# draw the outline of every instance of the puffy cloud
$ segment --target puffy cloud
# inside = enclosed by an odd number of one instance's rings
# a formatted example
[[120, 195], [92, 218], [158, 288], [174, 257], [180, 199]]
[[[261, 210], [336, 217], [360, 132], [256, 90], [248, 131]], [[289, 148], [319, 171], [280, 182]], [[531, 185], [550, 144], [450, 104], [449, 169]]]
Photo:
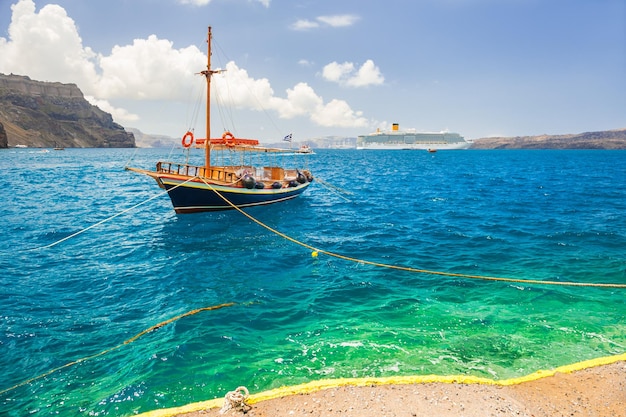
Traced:
[[292, 119], [296, 117], [308, 116], [311, 121], [318, 125], [328, 127], [366, 127], [369, 121], [362, 117], [362, 113], [353, 111], [345, 101], [335, 99], [324, 105], [324, 99], [316, 94], [313, 88], [306, 83], [300, 82], [292, 88], [286, 90], [286, 98], [276, 97], [268, 79], [252, 79], [246, 71], [240, 68], [233, 62], [229, 62], [226, 66], [226, 71], [213, 78], [218, 91], [226, 91], [219, 96], [219, 100], [225, 103], [243, 108], [259, 110], [275, 110], [282, 119]]
[[[75, 23], [59, 5], [46, 5], [37, 14], [33, 0], [21, 0], [12, 6], [13, 15], [9, 30], [9, 39], [0, 38], [0, 72], [7, 73], [25, 74], [36, 80], [76, 83], [85, 94], [101, 99], [181, 99], [172, 95], [172, 92], [188, 92], [194, 80], [190, 68], [203, 68], [207, 57], [194, 46], [178, 50], [173, 49], [171, 41], [159, 40], [154, 34], [147, 39], [136, 39], [132, 45], [115, 46], [109, 56], [97, 55], [89, 48], [83, 46]], [[112, 114], [124, 114], [118, 110]]]
[[238, 67], [235, 62], [231, 61], [226, 64], [225, 70], [212, 78], [212, 82], [216, 88], [214, 96], [222, 103], [237, 107], [258, 110], [265, 109], [266, 103], [274, 98], [274, 92], [268, 79], [264, 78], [260, 79], [255, 79], [249, 76], [248, 72], [244, 69]]
[[312, 88], [305, 83], [299, 83], [292, 89], [287, 90], [287, 100], [277, 100], [275, 104], [276, 108], [282, 118], [291, 118], [308, 114], [315, 113], [323, 104], [322, 98], [317, 95]]
[[[75, 23], [59, 5], [46, 5], [37, 13], [34, 0], [19, 0], [12, 8], [13, 14], [8, 39], [0, 38], [0, 72], [27, 75], [36, 80], [76, 83], [91, 103], [112, 114], [115, 120], [122, 123], [137, 121], [141, 113], [144, 120], [151, 117], [146, 105], [139, 104], [146, 101], [169, 100], [185, 100], [199, 84], [197, 72], [206, 66], [206, 55], [194, 46], [176, 49], [171, 41], [151, 35], [146, 39], [135, 39], [131, 44], [114, 46], [108, 55], [98, 54], [84, 46]], [[327, 103], [306, 83], [302, 82], [286, 90], [286, 97], [277, 96], [267, 78], [255, 79], [232, 61], [226, 65], [226, 71], [213, 77], [212, 82], [217, 88], [213, 98], [236, 107], [257, 110], [273, 110], [282, 118], [308, 117], [311, 122], [322, 126], [361, 127], [367, 123], [360, 112], [354, 112], [344, 100], [332, 100]], [[333, 76], [331, 66], [328, 70], [329, 78], [334, 77], [334, 81], [362, 86], [375, 81], [377, 68], [373, 64], [365, 65], [354, 74], [354, 68], [343, 68], [338, 63]], [[137, 115], [115, 105], [115, 101], [124, 101]], [[151, 116], [155, 122], [161, 120], [159, 114]], [[260, 1], [268, 6], [270, 1]]]
[[171, 41], [158, 39], [155, 35], [151, 35], [146, 39], [135, 39], [132, 45], [120, 46], [115, 46], [109, 56], [101, 56], [99, 60], [102, 76], [97, 85], [96, 96], [109, 99], [118, 98], [143, 99], [184, 99], [187, 95], [195, 82], [192, 69], [196, 69], [206, 67], [206, 55], [194, 46], [175, 50]]
[[355, 76], [349, 78], [347, 82], [348, 85], [358, 87], [370, 85], [379, 85], [384, 82], [384, 78], [380, 72], [380, 69], [376, 66], [372, 60], [368, 60], [360, 67]]
[[345, 80], [354, 70], [354, 64], [347, 62], [340, 64], [336, 62], [333, 62], [324, 66], [322, 75], [326, 80], [335, 82], [339, 83]]
[[316, 123], [322, 126], [333, 127], [365, 127], [369, 125], [369, 122], [366, 118], [362, 117], [362, 112], [354, 112], [345, 101], [334, 99], [327, 104], [317, 109], [315, 113], [311, 115], [311, 119]]
[[22, 0], [12, 6], [12, 19], [8, 30], [9, 39], [0, 38], [0, 72], [7, 73], [25, 74], [34, 79], [78, 84], [84, 88], [90, 85], [97, 76], [95, 65], [96, 56], [91, 49], [82, 47], [82, 40], [78, 34], [74, 21], [68, 17], [64, 9], [57, 5], [47, 5], [42, 8], [39, 13], [35, 13], [35, 3], [31, 0]]
[[322, 75], [324, 79], [344, 85], [352, 87], [361, 87], [371, 85], [380, 85], [385, 81], [379, 69], [372, 60], [367, 60], [355, 73], [355, 65], [350, 62], [345, 62], [342, 64], [335, 62], [328, 64], [323, 68]]

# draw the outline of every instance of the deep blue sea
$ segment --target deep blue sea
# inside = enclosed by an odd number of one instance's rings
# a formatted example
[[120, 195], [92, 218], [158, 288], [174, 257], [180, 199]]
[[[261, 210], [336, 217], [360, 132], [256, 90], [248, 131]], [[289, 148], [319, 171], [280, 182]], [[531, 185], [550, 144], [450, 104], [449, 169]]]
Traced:
[[[318, 254], [270, 231], [235, 211], [176, 215], [168, 198], [152, 179], [123, 169], [126, 164], [148, 168], [171, 152], [165, 149], [72, 149], [44, 152], [38, 149], [0, 150], [2, 240], [0, 251], [0, 416], [121, 416], [215, 398], [242, 385], [254, 393], [282, 386], [329, 378], [461, 374], [503, 379], [626, 351], [626, 289], [561, 286], [503, 282], [402, 271]], [[626, 284], [626, 151], [413, 151], [316, 150], [308, 165], [318, 179], [298, 200], [247, 210], [254, 218], [293, 239], [326, 251], [366, 261], [442, 272], [532, 280]], [[148, 332], [142, 331], [191, 310], [233, 302], [232, 306], [186, 316]], [[53, 246], [45, 247], [94, 225], [86, 231]], [[170, 159], [180, 159], [178, 149]]]

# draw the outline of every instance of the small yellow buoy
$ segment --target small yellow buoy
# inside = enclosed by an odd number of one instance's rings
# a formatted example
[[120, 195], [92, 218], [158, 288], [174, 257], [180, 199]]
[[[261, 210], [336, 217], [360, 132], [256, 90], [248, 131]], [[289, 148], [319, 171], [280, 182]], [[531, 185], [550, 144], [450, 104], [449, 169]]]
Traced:
[[317, 251], [313, 251], [311, 255], [311, 256], [315, 258], [316, 257], [318, 256], [318, 252]]

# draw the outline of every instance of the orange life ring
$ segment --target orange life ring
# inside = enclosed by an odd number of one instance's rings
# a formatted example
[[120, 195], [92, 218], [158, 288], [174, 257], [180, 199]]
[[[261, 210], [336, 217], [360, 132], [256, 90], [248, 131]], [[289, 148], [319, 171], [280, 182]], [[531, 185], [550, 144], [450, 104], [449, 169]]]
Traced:
[[194, 140], [194, 136], [192, 132], [191, 131], [187, 131], [185, 135], [182, 138], [182, 145], [184, 148], [188, 148], [193, 144]]
[[222, 139], [224, 140], [224, 144], [228, 147], [234, 147], [236, 144], [234, 135], [231, 132], [227, 131], [222, 135]]

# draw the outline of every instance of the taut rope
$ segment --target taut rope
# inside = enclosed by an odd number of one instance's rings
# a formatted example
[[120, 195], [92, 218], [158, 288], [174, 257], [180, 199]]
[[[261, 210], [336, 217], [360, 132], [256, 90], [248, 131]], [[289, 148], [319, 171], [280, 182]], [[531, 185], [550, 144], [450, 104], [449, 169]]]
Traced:
[[626, 284], [595, 283], [548, 281], [523, 279], [464, 274], [413, 268], [409, 267], [393, 265], [370, 261], [347, 256], [320, 249], [306, 243], [297, 240], [263, 223], [232, 203], [202, 178], [201, 179], [206, 185], [232, 207], [252, 221], [275, 234], [298, 245], [302, 246], [313, 251], [315, 255], [319, 253], [345, 260], [379, 267], [417, 273], [472, 279], [539, 285], [569, 286], [588, 287], [619, 288], [626, 288]]
[[[47, 249], [57, 245], [65, 241], [75, 237], [89, 230], [107, 222], [142, 205], [169, 192], [166, 190], [139, 203], [133, 206], [123, 210], [109, 217], [76, 232], [59, 240], [47, 245], [25, 250], [28, 251], [33, 251], [43, 249]], [[186, 183], [198, 177], [193, 177], [184, 182], [173, 187], [170, 189], [174, 189], [181, 186]]]

